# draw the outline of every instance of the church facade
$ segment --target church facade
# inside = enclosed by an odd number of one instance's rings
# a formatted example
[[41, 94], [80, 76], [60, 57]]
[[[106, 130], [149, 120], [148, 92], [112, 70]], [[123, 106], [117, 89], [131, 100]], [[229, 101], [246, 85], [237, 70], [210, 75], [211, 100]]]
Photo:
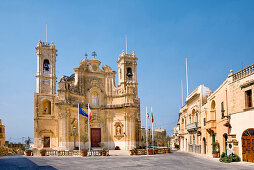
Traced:
[[[115, 80], [116, 72], [112, 70], [109, 66], [104, 65], [100, 68], [101, 62], [94, 58], [90, 60], [86, 58], [82, 60], [77, 68], [74, 68], [74, 73], [70, 76], [62, 76], [58, 84], [57, 94], [56, 91], [56, 84], [57, 80], [55, 70], [57, 51], [53, 43], [43, 43], [40, 40], [36, 47], [37, 62], [36, 85], [36, 91], [34, 95], [34, 147], [39, 149], [43, 148], [47, 149], [62, 150], [72, 150], [79, 145], [79, 137], [81, 149], [88, 148], [88, 122], [87, 117], [80, 115], [78, 124], [78, 104], [87, 112], [87, 107], [89, 103], [93, 115], [90, 124], [90, 134], [91, 147], [98, 147], [102, 142], [107, 149], [114, 149], [117, 145], [123, 150], [129, 150], [139, 145], [141, 134], [140, 105], [140, 100], [137, 94], [137, 58], [134, 52], [131, 54], [121, 53], [117, 61], [118, 65], [118, 87], [115, 86]], [[78, 132], [80, 130], [80, 137]]]

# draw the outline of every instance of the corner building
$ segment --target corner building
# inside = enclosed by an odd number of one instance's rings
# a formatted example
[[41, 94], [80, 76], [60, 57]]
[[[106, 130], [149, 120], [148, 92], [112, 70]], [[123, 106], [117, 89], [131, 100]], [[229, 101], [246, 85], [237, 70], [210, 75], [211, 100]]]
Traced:
[[[184, 106], [180, 110], [176, 134], [178, 134], [177, 139], [180, 143], [180, 147], [181, 151], [185, 151], [211, 155], [215, 152], [230, 154], [233, 153], [239, 155], [242, 161], [250, 162], [254, 162], [254, 103], [253, 99], [254, 95], [253, 93], [254, 87], [254, 64], [234, 73], [232, 69], [225, 81], [214, 91], [212, 91], [202, 85], [192, 92], [187, 98]], [[217, 143], [217, 148], [213, 146]], [[206, 89], [205, 91], [200, 89]]]
[[74, 73], [70, 76], [62, 76], [58, 84], [58, 93], [56, 93], [56, 79], [55, 68], [57, 51], [53, 43], [43, 43], [40, 40], [36, 47], [37, 62], [36, 85], [36, 91], [34, 95], [34, 144], [35, 148], [41, 148], [59, 150], [73, 150], [75, 146], [79, 146], [79, 140], [78, 131], [80, 130], [81, 149], [87, 148], [89, 143], [84, 141], [88, 133], [88, 129], [87, 125], [88, 121], [86, 117], [80, 115], [80, 122], [78, 130], [78, 103], [87, 113], [87, 107], [89, 103], [93, 114], [91, 122], [91, 147], [99, 147], [99, 142], [103, 143], [109, 149], [114, 149], [117, 145], [123, 150], [128, 150], [136, 147], [139, 143], [141, 134], [140, 133], [141, 126], [140, 115], [140, 100], [137, 94], [137, 58], [134, 52], [130, 54], [121, 53], [117, 61], [118, 65], [118, 87], [115, 86], [115, 78], [116, 72], [112, 70], [109, 66], [104, 65], [100, 68], [101, 61], [94, 59], [90, 60], [86, 58], [81, 61], [79, 67], [74, 68]]

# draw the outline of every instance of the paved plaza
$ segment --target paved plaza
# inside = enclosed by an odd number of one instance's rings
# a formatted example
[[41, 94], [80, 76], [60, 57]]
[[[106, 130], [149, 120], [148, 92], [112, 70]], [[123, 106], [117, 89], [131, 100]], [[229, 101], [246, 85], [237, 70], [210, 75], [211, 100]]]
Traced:
[[235, 170], [244, 169], [254, 169], [254, 164], [250, 163], [232, 163], [228, 164], [219, 162], [215, 159], [204, 157], [204, 158], [199, 155], [195, 155], [188, 153], [178, 152], [170, 154], [157, 155], [149, 156], [119, 156], [97, 157], [36, 157], [14, 156], [6, 156], [0, 157], [0, 169], [64, 169], [190, 169], [194, 170], [201, 169], [237, 169]]

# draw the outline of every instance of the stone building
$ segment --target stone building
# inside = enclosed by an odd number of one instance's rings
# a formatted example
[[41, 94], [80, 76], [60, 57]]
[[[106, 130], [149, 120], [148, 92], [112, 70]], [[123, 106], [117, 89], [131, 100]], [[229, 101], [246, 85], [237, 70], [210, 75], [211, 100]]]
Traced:
[[[36, 85], [36, 91], [34, 95], [34, 148], [41, 148], [63, 150], [70, 150], [79, 145], [78, 126], [78, 103], [86, 112], [88, 103], [93, 113], [91, 124], [91, 147], [98, 147], [100, 142], [104, 144], [108, 149], [114, 149], [117, 145], [123, 150], [127, 150], [136, 147], [139, 143], [141, 135], [140, 126], [140, 100], [137, 94], [137, 58], [134, 52], [131, 54], [121, 53], [117, 61], [118, 65], [118, 86], [115, 86], [115, 78], [116, 72], [112, 70], [109, 66], [104, 65], [100, 68], [101, 62], [94, 58], [90, 60], [86, 58], [82, 60], [77, 68], [74, 68], [74, 74], [67, 76], [62, 76], [58, 84], [58, 89], [56, 94], [56, 79], [55, 68], [57, 53], [54, 43], [43, 43], [40, 40], [36, 47], [37, 62]], [[89, 147], [86, 141], [88, 131], [87, 124], [87, 118], [81, 115], [80, 118], [80, 127], [81, 149]]]
[[179, 134], [180, 150], [185, 151], [199, 153], [201, 152], [200, 133], [201, 135], [201, 109], [203, 105], [207, 102], [207, 99], [211, 91], [209, 88], [203, 85], [201, 85], [195, 89], [187, 98], [184, 106], [180, 109], [179, 116]]
[[[154, 131], [153, 129], [154, 141], [154, 145], [158, 145], [157, 144], [159, 145], [159, 142], [157, 142], [158, 138], [166, 138], [166, 129], [162, 129], [159, 127], [157, 127]], [[146, 130], [144, 126], [142, 126], [141, 129], [141, 142], [144, 144], [146, 144]], [[148, 139], [149, 145], [152, 145], [152, 129], [150, 128], [146, 129], [148, 130]]]
[[[221, 84], [219, 88], [212, 92], [208, 90], [205, 96], [205, 100], [203, 100], [197, 109], [191, 105], [189, 105], [191, 97], [195, 92], [196, 90], [188, 96], [185, 105], [180, 109], [178, 125], [179, 129], [178, 134], [179, 132], [180, 149], [183, 151], [195, 152], [205, 154], [211, 154], [219, 150], [220, 154], [224, 152], [227, 154], [234, 153], [238, 155], [245, 161], [254, 162], [254, 150], [250, 148], [254, 148], [254, 113], [253, 100], [254, 78], [254, 65], [252, 65], [236, 73], [230, 72], [226, 80]], [[193, 110], [193, 109], [197, 110], [196, 115], [195, 121], [188, 113], [188, 110]], [[191, 148], [194, 143], [202, 148], [198, 151]], [[189, 123], [185, 120], [189, 118]], [[194, 121], [190, 123], [192, 119]]]
[[6, 126], [2, 125], [2, 121], [0, 118], [0, 147], [4, 146], [5, 144], [5, 127]]

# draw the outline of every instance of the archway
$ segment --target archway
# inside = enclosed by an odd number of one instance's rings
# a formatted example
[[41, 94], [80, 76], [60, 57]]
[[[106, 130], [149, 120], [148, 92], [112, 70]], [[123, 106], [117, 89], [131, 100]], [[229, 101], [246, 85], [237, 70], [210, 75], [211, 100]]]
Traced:
[[204, 136], [203, 140], [204, 152], [205, 155], [206, 153], [206, 140]]
[[51, 102], [48, 100], [46, 99], [42, 101], [42, 113], [45, 114], [51, 114]]
[[248, 162], [253, 162], [254, 164], [254, 128], [250, 128], [250, 129], [245, 130], [242, 135], [242, 160]]

